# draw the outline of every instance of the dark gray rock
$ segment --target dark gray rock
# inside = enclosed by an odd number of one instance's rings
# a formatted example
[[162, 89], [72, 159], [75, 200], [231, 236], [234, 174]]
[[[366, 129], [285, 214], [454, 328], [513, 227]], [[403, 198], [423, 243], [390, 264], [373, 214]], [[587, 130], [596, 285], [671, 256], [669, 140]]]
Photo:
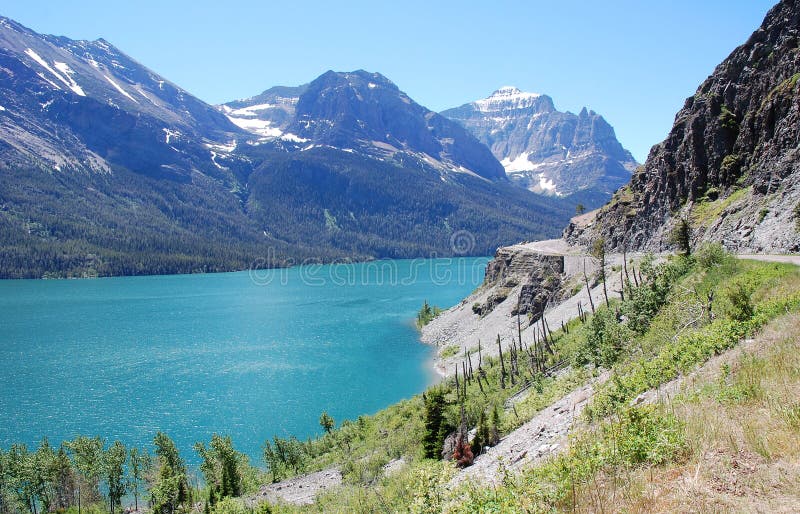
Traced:
[[676, 115], [674, 126], [665, 140], [653, 148], [644, 166], [635, 173], [629, 186], [619, 191], [609, 204], [600, 209], [592, 223], [570, 224], [563, 235], [569, 241], [582, 245], [603, 236], [611, 249], [661, 250], [669, 248], [669, 234], [677, 219], [685, 218], [693, 224], [695, 241], [717, 241], [736, 251], [797, 251], [800, 247], [795, 210], [800, 199], [800, 105], [797, 99], [800, 74], [800, 10], [795, 0], [783, 0], [769, 11], [763, 23], [747, 41], [722, 62]]

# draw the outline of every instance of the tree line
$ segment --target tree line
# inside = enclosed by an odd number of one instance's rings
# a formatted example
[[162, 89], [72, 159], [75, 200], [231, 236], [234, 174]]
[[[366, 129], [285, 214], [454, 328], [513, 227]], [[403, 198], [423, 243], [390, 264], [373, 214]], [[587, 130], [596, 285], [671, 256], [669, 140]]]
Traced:
[[243, 492], [247, 476], [252, 472], [247, 457], [235, 450], [229, 436], [213, 435], [209, 444], [196, 443], [194, 449], [201, 458], [200, 468], [205, 484], [202, 489], [190, 487], [190, 475], [174, 441], [163, 432], [158, 432], [153, 440], [154, 454], [136, 447], [128, 448], [118, 440], [109, 445], [100, 437], [79, 436], [54, 447], [45, 437], [34, 450], [23, 444], [13, 444], [6, 450], [0, 448], [0, 514], [42, 514], [46, 512], [91, 512], [99, 510], [114, 513], [121, 511], [123, 498], [129, 495], [133, 500], [133, 509], [137, 511], [143, 506], [157, 514], [175, 514], [191, 510], [193, 501], [205, 501], [207, 511], [223, 498], [240, 496]]

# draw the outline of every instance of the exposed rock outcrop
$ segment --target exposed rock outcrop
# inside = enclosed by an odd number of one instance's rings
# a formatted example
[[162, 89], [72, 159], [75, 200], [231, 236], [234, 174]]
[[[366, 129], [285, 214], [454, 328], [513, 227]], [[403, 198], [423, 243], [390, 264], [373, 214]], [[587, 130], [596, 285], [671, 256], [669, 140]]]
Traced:
[[[594, 283], [597, 267], [596, 260], [584, 256], [579, 248], [569, 246], [565, 241], [558, 239], [519, 244], [498, 249], [495, 258], [488, 264], [484, 284], [459, 304], [440, 314], [422, 329], [422, 341], [440, 347], [440, 355], [436, 363], [438, 371], [445, 375], [452, 374], [463, 358], [464, 352], [475, 352], [480, 340], [483, 355], [495, 355], [498, 350], [494, 341], [499, 337], [503, 346], [518, 338], [521, 328], [523, 342], [527, 343], [533, 340], [538, 324], [534, 323], [544, 316], [548, 325], [554, 330], [570, 320], [578, 317], [580, 310], [588, 311], [590, 307], [589, 294], [585, 286], [583, 275], [584, 264], [592, 287], [591, 296], [596, 304], [601, 301], [604, 286]], [[610, 298], [618, 296], [619, 274], [613, 273], [608, 276], [607, 290]], [[620, 265], [622, 256], [609, 254], [607, 258], [607, 267]], [[629, 254], [628, 257], [638, 259], [639, 255]]]
[[605, 238], [611, 249], [633, 249], [656, 250], [669, 248], [669, 234], [678, 219], [685, 218], [693, 225], [695, 240], [719, 241], [732, 250], [762, 252], [798, 251], [800, 246], [796, 211], [800, 198], [800, 103], [798, 99], [800, 72], [800, 10], [795, 0], [783, 0], [768, 13], [761, 27], [725, 60], [684, 104], [667, 139], [652, 149], [645, 165], [637, 170], [629, 185], [619, 190], [609, 204], [599, 210], [594, 221], [584, 228], [572, 223], [564, 233], [570, 243], [586, 244], [599, 237]]
[[512, 308], [511, 315], [523, 314], [527, 317], [539, 317], [547, 304], [557, 292], [562, 283], [562, 276], [564, 272], [564, 256], [537, 252], [518, 245], [498, 249], [494, 259], [487, 264], [484, 286], [497, 288], [496, 292], [488, 296], [487, 301], [478, 308], [474, 309], [478, 314], [484, 315], [492, 310], [497, 305], [507, 300], [511, 290], [518, 286], [515, 304]]

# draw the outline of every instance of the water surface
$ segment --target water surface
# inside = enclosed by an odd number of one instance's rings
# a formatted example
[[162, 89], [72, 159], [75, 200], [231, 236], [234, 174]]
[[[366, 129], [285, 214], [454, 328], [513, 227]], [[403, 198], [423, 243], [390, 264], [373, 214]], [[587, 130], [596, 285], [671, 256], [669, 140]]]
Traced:
[[486, 258], [385, 261], [352, 265], [298, 267], [285, 270], [215, 274], [109, 278], [89, 280], [0, 280], [0, 448], [15, 442], [34, 444], [46, 435], [53, 444], [80, 434], [96, 435], [150, 448], [155, 431], [162, 430], [173, 436], [187, 461], [197, 462], [190, 445], [216, 432], [232, 435], [236, 446], [260, 463], [260, 445], [273, 435], [306, 437], [319, 432], [318, 417], [326, 409], [337, 421], [372, 412], [419, 392], [434, 380], [430, 365], [433, 349], [420, 343], [412, 320], [424, 300], [442, 306], [454, 305], [481, 282]]

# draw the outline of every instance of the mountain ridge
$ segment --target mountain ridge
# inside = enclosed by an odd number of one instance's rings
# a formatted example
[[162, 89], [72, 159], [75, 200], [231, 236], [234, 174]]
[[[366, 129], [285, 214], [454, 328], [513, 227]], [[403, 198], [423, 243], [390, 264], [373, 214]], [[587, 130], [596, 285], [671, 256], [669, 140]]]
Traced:
[[605, 202], [617, 188], [626, 183], [637, 164], [630, 153], [619, 144], [612, 128], [601, 115], [583, 108], [578, 115], [568, 112], [561, 112], [556, 109], [552, 98], [545, 94], [524, 92], [514, 86], [503, 86], [488, 97], [471, 102], [455, 108], [444, 110], [441, 114], [460, 123], [491, 149], [496, 158], [502, 163], [510, 179], [517, 184], [536, 193], [561, 197], [575, 195], [591, 208]]

